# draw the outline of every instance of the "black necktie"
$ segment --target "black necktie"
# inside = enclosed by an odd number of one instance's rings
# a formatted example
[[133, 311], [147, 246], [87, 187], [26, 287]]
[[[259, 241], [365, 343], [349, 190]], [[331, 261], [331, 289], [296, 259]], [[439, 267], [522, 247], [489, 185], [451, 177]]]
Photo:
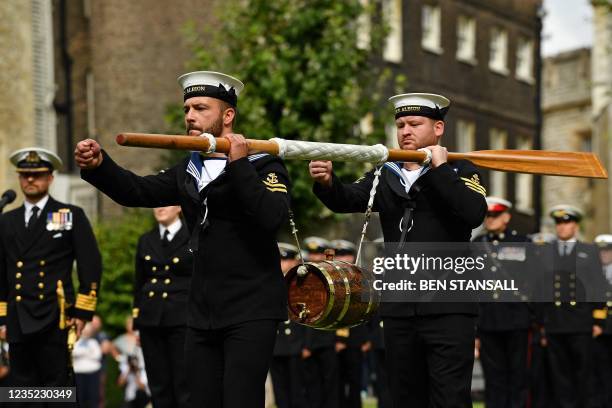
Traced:
[[166, 229], [163, 234], [162, 241], [162, 246], [167, 247], [169, 244], [169, 238], [168, 240], [169, 234], [170, 234], [168, 229]]
[[39, 209], [40, 211], [39, 207], [35, 206], [33, 206], [31, 210], [32, 213], [28, 221], [27, 225], [27, 229], [29, 230], [33, 229], [33, 227], [35, 224], [37, 220]]
[[569, 255], [569, 244], [566, 242], [561, 242], [561, 256], [565, 256]]

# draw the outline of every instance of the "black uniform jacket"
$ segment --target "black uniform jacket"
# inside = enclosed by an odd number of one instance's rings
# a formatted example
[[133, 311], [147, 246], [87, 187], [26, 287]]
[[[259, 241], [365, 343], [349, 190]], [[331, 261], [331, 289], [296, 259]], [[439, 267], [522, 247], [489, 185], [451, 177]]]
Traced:
[[289, 320], [283, 322], [279, 323], [273, 353], [274, 356], [282, 357], [291, 356], [301, 356], [302, 350], [304, 348], [305, 334], [307, 327]]
[[311, 350], [316, 350], [334, 348], [336, 341], [336, 335], [335, 331], [331, 330], [323, 330], [306, 327], [304, 335], [304, 348]]
[[[532, 314], [532, 310], [526, 302], [484, 302], [480, 304], [480, 312], [477, 326], [478, 330], [493, 331], [525, 330], [529, 328], [533, 319]], [[515, 243], [524, 246], [525, 254], [530, 253], [529, 243], [530, 241], [526, 236], [518, 234], [515, 230], [507, 230], [500, 234], [487, 233], [477, 237], [472, 241], [486, 245], [491, 260], [499, 258], [496, 256], [491, 256], [499, 251], [499, 244], [502, 243], [502, 252], [506, 245], [504, 244]], [[495, 266], [502, 269], [501, 273], [507, 272], [511, 276], [516, 279], [521, 273], [528, 273], [536, 268], [526, 267], [527, 262], [533, 262], [532, 256], [525, 256], [525, 258], [519, 260], [497, 261]]]
[[384, 324], [377, 312], [368, 323], [368, 338], [372, 345], [372, 349], [383, 350], [385, 349], [384, 340], [384, 335], [383, 330]]
[[[56, 292], [58, 279], [62, 281], [67, 303], [71, 306], [66, 309], [67, 315], [90, 320], [95, 309], [102, 268], [101, 258], [91, 226], [81, 208], [59, 202], [49, 197], [47, 204], [40, 212], [35, 224], [31, 230], [26, 229], [24, 217], [25, 205], [13, 210], [0, 217], [0, 325], [6, 322], [9, 342], [19, 342], [23, 335], [35, 333], [48, 329], [52, 324], [58, 324], [59, 308]], [[75, 298], [75, 290], [72, 281], [73, 264], [76, 259], [79, 281], [79, 292]]]
[[156, 207], [174, 205], [181, 205], [191, 235], [190, 248], [195, 252], [194, 265], [188, 304], [188, 326], [203, 329], [221, 328], [251, 320], [266, 319], [287, 320], [286, 288], [280, 266], [280, 258], [276, 240], [277, 231], [286, 222], [289, 206], [289, 182], [287, 172], [281, 160], [273, 156], [260, 154], [239, 159], [228, 164], [223, 173], [198, 193], [194, 179], [186, 170], [190, 158], [159, 174], [142, 177], [118, 166], [105, 151], [103, 162], [97, 169], [81, 171], [82, 178], [95, 186], [121, 205], [132, 207]]
[[[408, 242], [469, 242], [472, 229], [481, 224], [486, 212], [485, 189], [480, 184], [480, 174], [471, 162], [463, 160], [450, 163], [445, 163], [434, 169], [430, 168], [412, 185], [408, 194], [405, 189], [401, 169], [402, 163], [385, 163], [380, 177], [374, 202], [373, 211], [379, 212], [385, 242], [400, 242], [402, 235], [400, 225], [408, 207], [413, 208], [413, 223], [404, 240]], [[331, 188], [326, 189], [316, 182], [313, 189], [318, 198], [331, 210], [340, 213], [362, 212], [366, 210], [375, 172], [371, 171], [353, 184], [343, 184], [334, 174]], [[381, 305], [381, 317], [402, 317], [446, 313], [477, 314], [477, 304], [437, 303], [396, 303], [386, 302]]]
[[602, 269], [597, 248], [593, 245], [580, 242], [576, 242], [568, 256], [560, 256], [558, 250], [558, 242], [554, 240], [551, 244], [543, 245], [541, 249], [540, 259], [553, 262], [542, 267], [551, 269], [552, 281], [541, 283], [549, 286], [553, 295], [553, 302], [539, 304], [539, 318], [547, 333], [581, 333], [586, 334], [591, 333], [593, 324], [605, 325], [604, 315], [598, 318], [596, 310], [602, 310], [605, 306], [605, 280], [601, 272]]
[[135, 327], [143, 327], [152, 326], [161, 327], [184, 326], [187, 320], [187, 303], [193, 265], [193, 255], [189, 250], [189, 234], [186, 226], [182, 225], [170, 242], [164, 247], [161, 240], [158, 226], [140, 237], [136, 255], [133, 312]]

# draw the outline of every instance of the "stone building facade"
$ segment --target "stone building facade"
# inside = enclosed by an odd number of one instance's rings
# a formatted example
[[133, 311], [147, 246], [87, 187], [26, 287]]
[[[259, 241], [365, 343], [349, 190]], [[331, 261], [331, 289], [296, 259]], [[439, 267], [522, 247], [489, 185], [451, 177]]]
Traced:
[[0, 69], [0, 123], [0, 189], [3, 191], [9, 188], [19, 191], [14, 168], [7, 159], [11, 151], [35, 143], [35, 128], [33, 120], [34, 114], [34, 96], [32, 90], [33, 66], [32, 62], [33, 48], [33, 33], [31, 29], [32, 14], [29, 2], [8, 1], [0, 3]]
[[[126, 131], [160, 133], [168, 130], [164, 117], [168, 104], [180, 102], [181, 94], [175, 78], [186, 70], [185, 63], [191, 56], [184, 29], [191, 21], [198, 27], [214, 25], [220, 1], [176, 0], [170, 8], [163, 0], [104, 0], [33, 0], [2, 2], [1, 8], [13, 13], [12, 20], [21, 22], [8, 26], [27, 43], [34, 24], [28, 23], [29, 7], [48, 7], [51, 22], [46, 35], [53, 47], [52, 66], [54, 92], [51, 101], [56, 125], [52, 144], [65, 161], [65, 179], [60, 186], [68, 195], [79, 186], [78, 173], [72, 162], [72, 150], [77, 141], [86, 137], [96, 138], [118, 162], [140, 174], [154, 171], [163, 161], [160, 151], [119, 147], [114, 142], [115, 135]], [[393, 29], [381, 61], [396, 74], [407, 77], [406, 92], [428, 91], [447, 95], [454, 103], [448, 118], [444, 143], [451, 150], [467, 151], [494, 148], [539, 148], [539, 70], [540, 0], [517, 1], [507, 0], [384, 0], [383, 7]], [[538, 228], [539, 196], [538, 177], [484, 171], [484, 179], [490, 193], [503, 196], [517, 203], [515, 226], [528, 233]], [[89, 191], [76, 197], [83, 202], [90, 200], [92, 211], [106, 215], [116, 214], [120, 208], [98, 193]], [[25, 91], [5, 89], [1, 91], [31, 98], [25, 104], [30, 107], [36, 98]], [[29, 50], [25, 44], [17, 53], [22, 60]], [[28, 78], [28, 66], [13, 69]], [[9, 139], [0, 133], [0, 148], [4, 148]], [[19, 85], [25, 90], [32, 86], [27, 80]], [[15, 98], [2, 95], [0, 104]], [[14, 143], [20, 146], [27, 144], [25, 138]], [[29, 127], [28, 115], [24, 115], [23, 123]], [[16, 76], [5, 71], [1, 74], [11, 78]], [[4, 129], [1, 124], [0, 132], [15, 133]]]
[[[612, 37], [612, 0], [601, 0], [592, 2], [594, 9], [594, 40], [592, 54], [592, 91], [593, 149], [600, 157], [605, 167], [611, 172], [612, 166], [612, 45], [610, 41]], [[595, 204], [593, 212], [593, 234], [612, 233], [612, 177], [607, 180], [598, 180], [593, 182], [593, 200]]]
[[[594, 1], [593, 47], [565, 52], [545, 59], [543, 73], [543, 148], [549, 150], [593, 151], [599, 158], [609, 172], [612, 164], [612, 144], [611, 140], [612, 118], [612, 50], [609, 40], [612, 36], [612, 1]], [[585, 218], [582, 224], [582, 234], [585, 239], [592, 239], [595, 235], [612, 232], [612, 180], [601, 180], [555, 177], [544, 177], [543, 188], [543, 206], [544, 210], [556, 204], [565, 203], [576, 205], [585, 212]], [[547, 230], [552, 231], [553, 225], [545, 211], [542, 218], [542, 223]]]
[[[383, 63], [397, 75], [404, 75], [407, 79], [406, 89], [388, 91], [441, 93], [452, 101], [442, 142], [451, 151], [467, 151], [493, 149], [540, 149], [539, 67], [541, 20], [541, 1], [421, 0], [408, 1], [389, 0], [384, 4], [392, 4], [387, 11], [391, 31], [383, 57]], [[505, 197], [515, 203], [513, 226], [526, 233], [538, 230], [540, 203], [539, 177], [483, 170], [484, 182], [489, 194]], [[390, 125], [390, 141], [394, 138]]]
[[[544, 120], [543, 133], [543, 146], [544, 150], [590, 151], [592, 143], [591, 102], [591, 49], [579, 49], [562, 53], [545, 59], [543, 66], [543, 100], [542, 107]], [[584, 210], [588, 219], [592, 215], [593, 207], [591, 186], [593, 182], [588, 179], [557, 177], [545, 176], [543, 182], [543, 225], [550, 229], [552, 225], [546, 210], [554, 205], [564, 203], [575, 205]]]

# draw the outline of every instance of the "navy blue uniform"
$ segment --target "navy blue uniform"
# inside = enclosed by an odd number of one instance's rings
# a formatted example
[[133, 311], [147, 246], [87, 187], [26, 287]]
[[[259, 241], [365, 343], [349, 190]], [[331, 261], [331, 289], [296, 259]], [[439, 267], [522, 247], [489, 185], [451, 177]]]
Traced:
[[184, 354], [186, 328], [187, 302], [193, 266], [193, 255], [188, 249], [189, 235], [186, 225], [182, 225], [172, 240], [166, 243], [162, 242], [158, 226], [139, 238], [135, 264], [134, 307], [133, 311], [134, 325], [139, 331], [152, 401], [155, 408], [188, 407], [189, 393], [186, 380], [186, 368]]
[[563, 255], [559, 253], [557, 241], [543, 247], [543, 258], [553, 260], [551, 267], [554, 281], [549, 283], [554, 289], [554, 303], [541, 305], [540, 318], [545, 330], [548, 343], [548, 364], [555, 406], [563, 408], [575, 408], [588, 406], [590, 397], [589, 392], [592, 373], [592, 354], [593, 346], [592, 329], [594, 324], [604, 324], [601, 320], [595, 319], [594, 310], [603, 308], [603, 304], [592, 302], [600, 297], [593, 293], [605, 288], [599, 256], [595, 246], [577, 242], [573, 246], [570, 253]]
[[[477, 305], [466, 303], [394, 303], [382, 303], [380, 311], [384, 324], [388, 371], [393, 399], [396, 406], [433, 407], [471, 407], [470, 389]], [[385, 242], [399, 242], [403, 239], [408, 242], [469, 242], [472, 228], [481, 224], [486, 212], [485, 189], [480, 184], [480, 176], [473, 164], [467, 161], [456, 161], [425, 170], [406, 193], [406, 182], [401, 172], [401, 163], [385, 163], [372, 210], [379, 212]], [[329, 209], [335, 212], [365, 212], [374, 176], [372, 171], [353, 184], [343, 184], [334, 174], [331, 189], [315, 183], [314, 192]]]
[[[526, 406], [528, 397], [528, 346], [529, 338], [528, 333], [531, 323], [531, 312], [527, 303], [516, 302], [480, 303], [480, 313], [478, 321], [478, 336], [481, 342], [480, 358], [486, 383], [485, 396], [486, 406], [492, 408], [521, 408]], [[522, 243], [529, 242], [528, 238], [513, 231], [507, 230], [499, 234], [487, 233], [473, 240], [486, 245], [491, 259], [496, 259], [495, 266], [500, 269], [497, 273], [510, 273], [514, 277], [520, 277], [520, 271], [526, 273], [530, 271], [525, 267], [530, 260], [527, 254], [529, 248]], [[500, 243], [504, 244], [502, 250], [514, 243], [518, 243], [518, 249], [522, 249], [525, 256], [510, 260], [501, 261], [497, 255]]]
[[275, 401], [277, 408], [307, 408], [304, 373], [305, 375], [305, 366], [302, 357], [302, 351], [304, 347], [306, 327], [288, 320], [278, 324], [276, 340], [273, 352], [273, 358], [270, 366], [270, 370], [274, 391]]
[[[289, 206], [289, 182], [287, 172], [281, 160], [268, 155], [256, 155], [232, 161], [219, 176], [199, 191], [195, 179], [188, 171], [192, 167], [188, 158], [160, 174], [141, 177], [120, 167], [104, 152], [104, 159], [97, 169], [81, 171], [82, 177], [121, 205], [135, 207], [159, 207], [173, 205], [181, 205], [191, 236], [190, 247], [194, 252], [194, 267], [188, 301], [186, 347], [189, 382], [192, 406], [225, 407], [264, 406], [264, 384], [274, 343], [277, 322], [287, 319], [287, 290], [280, 267], [280, 258], [276, 240], [277, 231], [286, 222]], [[240, 384], [241, 392], [236, 392], [236, 384]]]
[[[67, 348], [67, 330], [59, 330], [59, 309], [56, 291], [58, 279], [62, 281], [68, 307], [66, 311], [67, 316], [91, 321], [96, 306], [102, 267], [101, 258], [91, 226], [81, 208], [59, 202], [50, 197], [31, 227], [26, 229], [24, 217], [25, 207], [21, 206], [0, 217], [0, 325], [7, 324], [7, 333], [10, 349], [11, 382], [17, 386], [66, 386], [70, 381], [69, 358]], [[79, 283], [77, 294], [72, 281], [73, 264], [76, 260]]]

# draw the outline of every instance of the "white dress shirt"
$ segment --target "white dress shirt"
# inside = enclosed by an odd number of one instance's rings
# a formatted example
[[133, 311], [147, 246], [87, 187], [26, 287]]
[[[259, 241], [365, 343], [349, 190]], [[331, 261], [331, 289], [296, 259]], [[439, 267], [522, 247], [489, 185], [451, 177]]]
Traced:
[[49, 197], [49, 195], [44, 196], [42, 199], [35, 203], [32, 203], [28, 201], [24, 201], [25, 210], [24, 215], [24, 220], [26, 225], [28, 224], [29, 220], [32, 215], [32, 208], [35, 206], [39, 208], [38, 217], [40, 217], [42, 213], [42, 211], [46, 205], [48, 201]]
[[177, 220], [168, 226], [167, 227], [162, 225], [163, 224], [158, 224], [159, 228], [160, 236], [161, 239], [163, 239], [165, 231], [168, 230], [169, 234], [168, 235], [168, 241], [172, 241], [172, 240], [176, 234], [180, 229], [182, 225], [182, 223], [179, 216]]

